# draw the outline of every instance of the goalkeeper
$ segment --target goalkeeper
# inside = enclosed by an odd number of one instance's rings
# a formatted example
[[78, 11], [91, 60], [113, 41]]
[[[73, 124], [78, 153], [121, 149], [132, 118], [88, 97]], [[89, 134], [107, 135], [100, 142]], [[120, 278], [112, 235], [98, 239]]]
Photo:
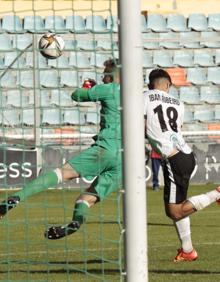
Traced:
[[96, 176], [95, 180], [87, 190], [79, 196], [75, 203], [72, 220], [71, 222], [63, 226], [51, 226], [45, 233], [45, 237], [49, 239], [58, 239], [71, 234], [78, 230], [81, 224], [85, 222], [88, 213], [90, 208], [99, 201], [103, 200], [111, 193], [119, 188], [121, 184], [121, 147], [120, 104], [120, 98], [119, 71], [114, 60], [109, 60], [104, 63], [105, 68], [104, 70], [105, 76], [103, 80], [104, 84], [96, 85], [90, 89], [77, 89], [72, 95], [72, 99], [78, 102], [92, 101], [101, 103], [101, 112], [100, 131], [98, 135], [94, 137], [95, 143], [89, 148], [83, 151], [78, 155], [68, 161], [63, 167], [44, 173], [34, 180], [25, 185], [21, 191], [15, 193], [0, 204], [0, 217], [2, 217], [10, 210], [29, 197], [61, 183], [79, 177]]

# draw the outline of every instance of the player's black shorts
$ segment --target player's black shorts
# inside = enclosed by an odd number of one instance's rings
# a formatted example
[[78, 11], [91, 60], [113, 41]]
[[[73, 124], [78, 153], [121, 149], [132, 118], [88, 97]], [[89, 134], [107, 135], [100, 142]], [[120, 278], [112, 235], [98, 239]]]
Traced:
[[178, 152], [178, 153], [171, 157], [167, 159], [163, 162], [164, 184], [164, 202], [169, 203], [179, 204], [187, 199], [187, 194], [189, 183], [190, 178], [196, 164], [195, 158], [193, 153], [189, 154], [186, 154], [182, 152]]

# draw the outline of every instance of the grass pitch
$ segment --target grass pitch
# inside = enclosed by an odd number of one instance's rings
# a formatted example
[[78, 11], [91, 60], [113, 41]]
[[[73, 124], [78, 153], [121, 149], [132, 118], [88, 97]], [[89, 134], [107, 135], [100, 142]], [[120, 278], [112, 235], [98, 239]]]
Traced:
[[[88, 282], [109, 281], [123, 281], [121, 274], [123, 263], [121, 259], [123, 255], [123, 244], [121, 232], [122, 210], [121, 199], [115, 194], [104, 202], [97, 205], [91, 210], [87, 223], [76, 233], [64, 239], [53, 241], [44, 239], [44, 230], [49, 226], [55, 224], [59, 225], [71, 220], [73, 204], [79, 193], [67, 190], [52, 190], [40, 194], [21, 204], [7, 215], [0, 223], [0, 281], [31, 281], [35, 282], [42, 281], [72, 281], [77, 282], [84, 281]], [[220, 207], [215, 204], [191, 217], [192, 235], [193, 242], [199, 256], [197, 261], [189, 263], [173, 263], [172, 260], [179, 245], [176, 233], [171, 221], [165, 216], [163, 206], [163, 191], [155, 192], [148, 188], [148, 248], [149, 270], [149, 282], [164, 282], [216, 282], [220, 281], [219, 257], [220, 243], [220, 227], [219, 223]], [[211, 185], [205, 186], [192, 186], [189, 190], [189, 195], [199, 194], [211, 190], [217, 186]], [[1, 192], [1, 200], [6, 192]]]

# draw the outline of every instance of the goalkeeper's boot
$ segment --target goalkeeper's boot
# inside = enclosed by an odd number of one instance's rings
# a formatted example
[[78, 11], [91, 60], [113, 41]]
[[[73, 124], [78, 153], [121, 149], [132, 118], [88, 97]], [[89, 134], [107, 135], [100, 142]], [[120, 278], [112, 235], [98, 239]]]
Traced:
[[72, 222], [66, 225], [62, 226], [53, 226], [46, 230], [44, 234], [45, 238], [53, 240], [59, 239], [72, 234], [78, 230], [79, 230], [80, 226], [80, 223], [77, 221], [72, 221]]
[[174, 257], [174, 262], [190, 261], [195, 261], [198, 257], [196, 250], [194, 249], [189, 253], [185, 253], [182, 248], [177, 250], [179, 251], [178, 252], [175, 258]]
[[10, 197], [6, 200], [0, 203], [0, 219], [11, 209], [15, 207], [19, 204], [20, 200], [20, 197], [18, 196], [12, 196]]

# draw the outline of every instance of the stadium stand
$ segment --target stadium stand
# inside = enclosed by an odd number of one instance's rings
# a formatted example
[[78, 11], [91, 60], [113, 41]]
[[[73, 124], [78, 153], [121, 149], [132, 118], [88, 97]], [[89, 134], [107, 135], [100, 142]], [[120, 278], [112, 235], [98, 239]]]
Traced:
[[[42, 124], [58, 124], [58, 112], [52, 107], [60, 107], [64, 109], [76, 104], [71, 101], [70, 94], [85, 78], [94, 78], [98, 83], [102, 83], [103, 75], [103, 62], [110, 57], [118, 57], [118, 33], [117, 16], [109, 15], [105, 18], [99, 15], [88, 16], [84, 17], [80, 15], [54, 16], [25, 15], [24, 17], [5, 15], [0, 22], [0, 71], [6, 69], [21, 50], [25, 49], [33, 40], [33, 32], [39, 38], [46, 32], [59, 32], [65, 41], [64, 55], [55, 60], [48, 60], [41, 56], [34, 58], [33, 47], [29, 48], [0, 80], [0, 86], [2, 90], [2, 101], [6, 107], [16, 107], [18, 111], [13, 112], [11, 122], [17, 127], [19, 123], [14, 119], [16, 115], [21, 125], [33, 126], [33, 114], [28, 108], [34, 105], [33, 89], [35, 76], [33, 69], [34, 65], [40, 70], [39, 74], [40, 82], [41, 106], [50, 108], [46, 112], [42, 112]], [[158, 14], [141, 15], [143, 47], [144, 86], [147, 86], [149, 72], [156, 67], [166, 68], [172, 78], [173, 86], [170, 90], [172, 97], [179, 97], [186, 104], [194, 106], [186, 109], [186, 118], [187, 123], [200, 121], [208, 123], [219, 119], [219, 115], [216, 110], [205, 109], [196, 108], [206, 104], [215, 105], [219, 110], [220, 96], [220, 72], [219, 68], [220, 62], [220, 38], [219, 34], [220, 28], [220, 13], [206, 15], [202, 14], [192, 14], [187, 17], [180, 14], [170, 14], [166, 16]], [[59, 120], [64, 124], [97, 124], [99, 117], [88, 104], [88, 111], [81, 113], [76, 119], [76, 112], [72, 113], [74, 117], [71, 122], [71, 111], [59, 113]], [[49, 114], [51, 106], [54, 119], [50, 121]], [[4, 127], [11, 125], [3, 118]]]

